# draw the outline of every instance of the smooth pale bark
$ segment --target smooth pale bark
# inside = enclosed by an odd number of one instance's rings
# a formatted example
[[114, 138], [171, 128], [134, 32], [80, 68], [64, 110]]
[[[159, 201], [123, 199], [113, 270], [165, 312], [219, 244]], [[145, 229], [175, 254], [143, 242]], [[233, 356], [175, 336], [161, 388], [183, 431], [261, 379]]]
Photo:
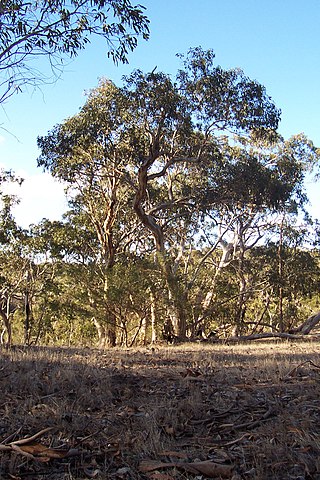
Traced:
[[320, 311], [316, 313], [308, 317], [308, 318], [303, 324], [296, 328], [292, 329], [290, 333], [300, 333], [304, 335], [308, 334], [317, 326], [320, 321]]
[[[90, 187], [87, 192], [82, 191], [84, 198], [84, 202], [91, 222], [94, 228], [101, 248], [104, 262], [103, 299], [104, 299], [105, 319], [95, 317], [94, 323], [96, 327], [99, 340], [98, 343], [100, 348], [111, 347], [116, 346], [117, 336], [117, 328], [116, 317], [110, 310], [109, 288], [112, 283], [112, 274], [115, 263], [116, 248], [114, 243], [113, 232], [114, 226], [117, 216], [117, 209], [119, 202], [117, 196], [120, 178], [115, 171], [111, 170], [108, 175], [105, 181], [102, 177], [99, 184], [101, 197], [104, 201], [103, 206], [103, 217], [100, 216], [101, 213], [94, 199], [90, 194]], [[94, 301], [92, 296], [90, 296], [90, 303], [94, 308]], [[93, 176], [91, 182], [95, 181]], [[107, 196], [105, 190], [109, 192]], [[79, 187], [80, 192], [82, 187]]]
[[168, 292], [168, 301], [169, 299], [168, 312], [169, 318], [173, 328], [174, 335], [178, 337], [184, 338], [186, 334], [186, 318], [178, 280], [172, 269], [171, 261], [166, 254], [163, 230], [152, 215], [146, 214], [143, 204], [147, 196], [148, 173], [148, 169], [153, 163], [157, 157], [157, 153], [153, 153], [142, 165], [139, 169], [138, 178], [138, 188], [135, 195], [133, 206], [136, 214], [141, 222], [150, 232], [153, 236], [155, 243], [158, 263], [165, 280]]
[[8, 296], [7, 298], [2, 298], [0, 313], [0, 317], [2, 318], [4, 326], [0, 339], [2, 344], [6, 343], [7, 347], [12, 345], [12, 329], [11, 325], [12, 323], [13, 315], [17, 307], [12, 301], [12, 297]]
[[[93, 317], [92, 320], [96, 328], [98, 336], [98, 347], [101, 348], [113, 347], [116, 346], [116, 336], [117, 332], [116, 325], [116, 318], [114, 314], [109, 310], [108, 303], [108, 298], [109, 280], [105, 277], [104, 284], [104, 293], [103, 291], [104, 299], [105, 316], [103, 319], [96, 316]], [[89, 291], [89, 299], [91, 307], [95, 310], [95, 302], [92, 296]]]
[[186, 336], [186, 328], [185, 297], [176, 275], [174, 274], [171, 263], [164, 252], [158, 252], [158, 262], [161, 268], [161, 270], [164, 276], [168, 292], [168, 313], [171, 324], [173, 328], [173, 333], [176, 337], [183, 338]]
[[201, 308], [201, 313], [198, 318], [196, 324], [195, 328], [197, 329], [208, 315], [211, 310], [211, 307], [215, 293], [215, 289], [217, 281], [223, 269], [228, 266], [233, 257], [234, 247], [234, 243], [229, 243], [225, 241], [220, 237], [217, 243], [222, 248], [222, 252], [219, 264], [211, 281], [210, 287], [202, 303]]
[[[105, 347], [112, 347], [116, 346], [117, 333], [116, 324], [116, 318], [114, 314], [109, 310], [109, 286], [110, 280], [106, 275], [104, 286], [104, 297], [105, 311], [105, 322], [104, 326], [105, 338]], [[112, 270], [113, 264], [109, 267], [109, 272], [113, 271]]]
[[144, 346], [147, 345], [147, 333], [149, 322], [149, 320], [147, 316], [144, 316], [141, 321], [141, 328], [142, 342]]
[[96, 328], [98, 335], [98, 346], [99, 348], [103, 348], [112, 347], [116, 345], [116, 342], [115, 329], [112, 323], [108, 322], [108, 323], [99, 321], [95, 318], [92, 318], [93, 322]]
[[239, 294], [237, 302], [235, 315], [234, 320], [234, 327], [235, 335], [241, 335], [243, 332], [244, 322], [245, 318], [247, 295], [247, 284], [246, 277], [244, 273], [244, 260], [245, 250], [243, 245], [239, 254], [239, 266], [238, 270], [239, 280]]
[[4, 324], [4, 328], [2, 332], [1, 333], [1, 344], [5, 343], [4, 342], [4, 338], [6, 337], [6, 342], [5, 342], [9, 347], [12, 343], [12, 332], [11, 328], [10, 315], [8, 317], [1, 309], [0, 311], [0, 315], [2, 319]]
[[104, 348], [105, 346], [105, 341], [106, 335], [104, 327], [104, 325], [100, 323], [97, 319], [93, 317], [92, 320], [96, 328], [98, 336], [98, 347], [100, 348]]

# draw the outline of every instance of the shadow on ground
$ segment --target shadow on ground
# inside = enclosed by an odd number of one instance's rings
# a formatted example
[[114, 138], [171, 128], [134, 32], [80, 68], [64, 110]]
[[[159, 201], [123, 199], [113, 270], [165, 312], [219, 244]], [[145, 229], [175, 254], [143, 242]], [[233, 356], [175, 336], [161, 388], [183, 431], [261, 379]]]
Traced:
[[[185, 464], [211, 461], [216, 464], [229, 466], [227, 479], [320, 479], [319, 443], [320, 401], [319, 394], [320, 368], [319, 343], [298, 343], [273, 341], [238, 345], [189, 345], [133, 350], [102, 350], [36, 347], [25, 349], [20, 347], [0, 351], [0, 444], [7, 445], [19, 439], [32, 436], [41, 430], [53, 427], [32, 443], [75, 452], [74, 456], [53, 459], [43, 462], [10, 450], [0, 450], [0, 478], [74, 479], [87, 478], [108, 479], [165, 479], [207, 478], [204, 474], [186, 472]], [[160, 461], [164, 466], [146, 472], [141, 466], [145, 460]]]

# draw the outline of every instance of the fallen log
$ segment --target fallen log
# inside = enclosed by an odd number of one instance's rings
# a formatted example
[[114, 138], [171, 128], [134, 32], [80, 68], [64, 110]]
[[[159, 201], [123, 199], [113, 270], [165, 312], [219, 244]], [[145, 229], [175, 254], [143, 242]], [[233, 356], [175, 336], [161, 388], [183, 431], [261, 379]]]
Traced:
[[[279, 332], [274, 333], [270, 332], [266, 332], [268, 333], [264, 333], [247, 335], [228, 337], [227, 339], [223, 339], [229, 342], [232, 341], [236, 342], [238, 341], [257, 340], [261, 339], [274, 338], [293, 339], [295, 340], [300, 339], [305, 339], [305, 334], [299, 334], [301, 335], [291, 333]], [[308, 338], [313, 339], [319, 339], [320, 335], [311, 335], [313, 336], [308, 335]]]
[[307, 320], [298, 327], [291, 329], [289, 333], [292, 334], [300, 333], [303, 335], [307, 335], [317, 326], [320, 321], [320, 311], [316, 312], [318, 313], [313, 314], [307, 318]]

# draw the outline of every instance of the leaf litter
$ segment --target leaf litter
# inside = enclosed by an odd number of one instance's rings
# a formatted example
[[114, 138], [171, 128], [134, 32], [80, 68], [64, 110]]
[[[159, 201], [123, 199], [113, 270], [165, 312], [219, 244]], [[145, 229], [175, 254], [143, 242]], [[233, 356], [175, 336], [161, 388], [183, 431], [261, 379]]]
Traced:
[[121, 479], [169, 480], [174, 479], [195, 479], [266, 480], [270, 479], [320, 480], [320, 439], [318, 426], [320, 421], [320, 399], [319, 395], [320, 365], [319, 344], [315, 342], [296, 343], [271, 341], [251, 344], [227, 345], [187, 345], [146, 349], [101, 351], [85, 349], [33, 347], [0, 351], [0, 370], [7, 373], [0, 377], [0, 479]]

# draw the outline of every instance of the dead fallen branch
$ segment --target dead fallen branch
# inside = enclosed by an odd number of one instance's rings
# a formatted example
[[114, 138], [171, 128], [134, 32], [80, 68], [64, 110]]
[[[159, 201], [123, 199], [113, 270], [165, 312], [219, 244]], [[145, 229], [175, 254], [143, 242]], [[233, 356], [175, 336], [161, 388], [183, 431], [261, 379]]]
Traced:
[[203, 419], [195, 420], [190, 420], [189, 424], [194, 425], [205, 425], [210, 424], [214, 421], [218, 419], [222, 419], [232, 414], [239, 412], [239, 410], [234, 408], [234, 406], [233, 406], [228, 409], [222, 412], [218, 412], [214, 414], [212, 414], [208, 417]]
[[10, 443], [10, 445], [21, 445], [28, 444], [32, 442], [43, 435], [44, 434], [54, 429], [52, 428], [54, 427], [48, 427], [40, 431], [33, 435], [34, 436], [24, 438]]
[[232, 477], [235, 469], [233, 465], [225, 465], [216, 463], [211, 461], [193, 462], [163, 462], [155, 460], [145, 460], [140, 463], [139, 467], [139, 471], [142, 473], [152, 472], [151, 471], [171, 468], [175, 468], [190, 473], [197, 475], [204, 475], [208, 478], [220, 478], [227, 479]]
[[229, 441], [222, 440], [218, 440], [213, 442], [211, 441], [212, 450], [213, 449], [214, 449], [217, 447], [215, 446], [226, 447], [232, 446], [238, 443], [239, 443], [246, 438], [252, 437], [254, 435], [250, 432], [246, 432], [248, 433], [245, 433], [239, 437], [233, 440]]
[[[305, 340], [306, 336], [306, 334], [301, 334], [299, 335], [291, 333], [287, 333], [283, 332], [284, 333], [276, 332], [268, 332], [264, 333], [240, 336], [234, 337], [230, 337], [226, 340], [229, 342], [235, 342], [244, 341], [259, 340], [271, 338], [279, 338], [297, 340]], [[308, 335], [309, 340], [310, 339], [314, 339], [316, 340], [320, 338], [320, 335]]]
[[[276, 414], [275, 410], [271, 406], [260, 418], [256, 419], [256, 420], [240, 424], [229, 424], [225, 425], [225, 430], [233, 431], [235, 430], [250, 429], [255, 428], [255, 427], [260, 425], [260, 424]], [[219, 428], [224, 427], [222, 424]]]
[[43, 434], [53, 430], [53, 427], [49, 427], [38, 432], [32, 436], [8, 443], [4, 444], [0, 444], [0, 451], [14, 452], [22, 455], [30, 459], [35, 460], [42, 462], [47, 462], [52, 459], [58, 459], [67, 458], [73, 456], [79, 455], [80, 451], [76, 449], [70, 449], [54, 448], [48, 447], [42, 444], [35, 441], [37, 439], [43, 435]]
[[309, 364], [314, 367], [318, 369], [320, 369], [320, 365], [315, 364], [314, 362], [310, 360], [307, 360], [297, 365], [293, 368], [283, 377], [280, 379], [283, 381], [296, 374], [298, 369], [303, 366], [307, 364]]

